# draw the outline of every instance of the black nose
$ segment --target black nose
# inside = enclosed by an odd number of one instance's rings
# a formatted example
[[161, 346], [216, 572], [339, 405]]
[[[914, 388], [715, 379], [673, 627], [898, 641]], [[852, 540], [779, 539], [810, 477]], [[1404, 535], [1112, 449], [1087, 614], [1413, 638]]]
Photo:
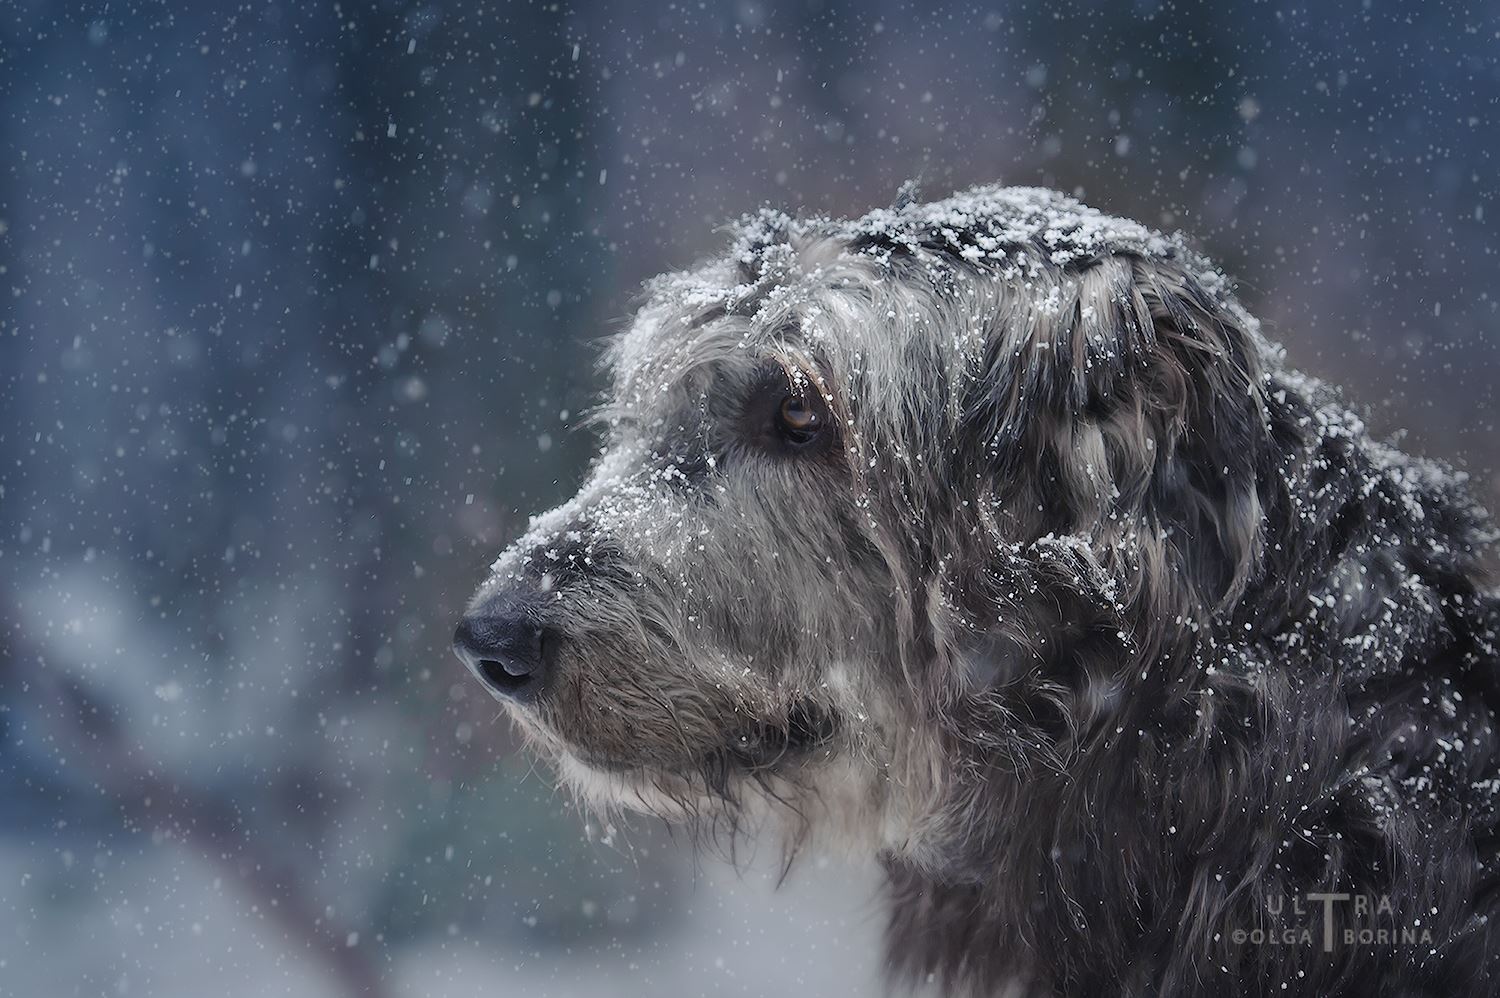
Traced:
[[463, 617], [455, 633], [453, 647], [460, 660], [496, 695], [525, 701], [534, 698], [542, 689], [546, 676], [545, 662], [544, 629], [523, 611], [513, 609], [504, 611], [483, 608]]

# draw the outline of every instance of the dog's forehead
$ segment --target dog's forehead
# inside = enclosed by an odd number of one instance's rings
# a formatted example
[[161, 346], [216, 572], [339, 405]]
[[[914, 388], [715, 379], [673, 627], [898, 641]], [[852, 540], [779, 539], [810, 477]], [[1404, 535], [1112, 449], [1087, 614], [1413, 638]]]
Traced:
[[[680, 407], [683, 393], [705, 392], [716, 374], [742, 372], [775, 357], [789, 369], [815, 369], [819, 355], [839, 350], [862, 351], [868, 344], [859, 341], [888, 311], [882, 302], [898, 304], [903, 280], [951, 288], [953, 275], [961, 272], [1038, 292], [1067, 273], [1114, 255], [1162, 259], [1189, 252], [1182, 243], [1131, 220], [1109, 216], [1051, 190], [991, 186], [973, 189], [940, 201], [875, 210], [857, 219], [801, 218], [766, 209], [731, 226], [732, 242], [727, 254], [690, 270], [665, 274], [648, 283], [646, 302], [606, 355], [612, 379], [611, 409], [638, 418]], [[859, 307], [876, 308], [876, 315], [856, 316]]]
[[605, 356], [612, 383], [610, 405], [618, 414], [640, 419], [652, 413], [666, 413], [681, 405], [684, 396], [695, 396], [750, 380], [769, 363], [777, 363], [789, 370], [814, 368], [818, 349], [828, 346], [818, 320], [827, 303], [817, 300], [818, 292], [827, 288], [822, 275], [787, 271], [757, 287], [756, 301], [737, 299], [733, 288], [717, 288], [720, 293], [710, 296], [701, 283], [689, 291], [679, 288], [664, 289], [659, 281], [650, 301], [636, 314], [629, 328], [612, 343]]

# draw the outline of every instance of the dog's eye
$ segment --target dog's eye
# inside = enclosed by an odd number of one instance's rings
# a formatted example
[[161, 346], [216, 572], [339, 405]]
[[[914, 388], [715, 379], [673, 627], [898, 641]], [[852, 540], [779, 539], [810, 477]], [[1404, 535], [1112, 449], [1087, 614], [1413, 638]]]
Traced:
[[766, 361], [746, 387], [741, 412], [744, 440], [762, 453], [802, 459], [816, 456], [836, 446], [840, 428], [838, 421], [834, 419], [828, 402], [813, 377], [792, 373], [780, 362]]
[[781, 402], [781, 407], [777, 414], [781, 424], [781, 432], [793, 443], [808, 443], [823, 427], [823, 419], [810, 402], [798, 395], [787, 395]]
[[778, 427], [783, 437], [790, 443], [796, 446], [805, 446], [816, 441], [823, 431], [827, 421], [813, 401], [805, 397], [796, 395], [788, 395], [781, 401], [777, 415]]

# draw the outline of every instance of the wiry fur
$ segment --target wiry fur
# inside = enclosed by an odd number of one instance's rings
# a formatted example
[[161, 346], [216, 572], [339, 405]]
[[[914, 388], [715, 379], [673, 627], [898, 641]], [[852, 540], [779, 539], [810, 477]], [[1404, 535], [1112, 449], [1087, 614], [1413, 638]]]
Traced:
[[[755, 804], [792, 816], [793, 840], [831, 826], [828, 838], [875, 851], [890, 876], [892, 968], [956, 994], [1480, 995], [1496, 990], [1497, 656], [1500, 607], [1479, 566], [1493, 533], [1454, 475], [1375, 443], [1330, 389], [1289, 371], [1217, 273], [1183, 244], [1044, 191], [987, 189], [843, 222], [764, 213], [741, 223], [727, 258], [653, 283], [634, 323], [609, 352], [614, 387], [599, 417], [609, 441], [586, 485], [501, 557], [473, 605], [516, 600], [561, 637], [555, 681], [538, 703], [512, 711], [572, 783], [597, 804], [635, 807], [731, 832]], [[769, 390], [817, 392], [839, 424], [836, 445], [819, 454], [784, 454], [756, 444], [755, 400]], [[1272, 914], [1321, 890], [1390, 899], [1375, 925], [1428, 931], [1425, 944], [1322, 946], [1321, 905], [1297, 923]], [[1308, 922], [1313, 944], [1236, 943], [1232, 932]], [[766, 362], [787, 373], [767, 389]]]

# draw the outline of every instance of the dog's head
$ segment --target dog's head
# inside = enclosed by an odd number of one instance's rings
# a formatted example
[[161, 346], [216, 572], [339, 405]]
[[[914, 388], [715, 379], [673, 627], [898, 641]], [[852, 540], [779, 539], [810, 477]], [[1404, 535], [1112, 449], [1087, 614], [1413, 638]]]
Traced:
[[644, 306], [607, 355], [613, 386], [598, 415], [606, 444], [577, 497], [543, 516], [496, 561], [456, 634], [459, 655], [587, 798], [673, 816], [732, 815], [750, 798], [779, 801], [806, 817], [825, 804], [893, 846], [912, 842], [965, 771], [954, 752], [987, 752], [985, 767], [1029, 770], [1119, 711], [1127, 648], [1150, 644], [1164, 612], [1180, 626], [1236, 597], [1257, 558], [1258, 476], [1266, 451], [1262, 369], [1275, 359], [1217, 274], [1179, 243], [1046, 191], [991, 189], [842, 222], [764, 214], [744, 221], [726, 259], [652, 283]]

